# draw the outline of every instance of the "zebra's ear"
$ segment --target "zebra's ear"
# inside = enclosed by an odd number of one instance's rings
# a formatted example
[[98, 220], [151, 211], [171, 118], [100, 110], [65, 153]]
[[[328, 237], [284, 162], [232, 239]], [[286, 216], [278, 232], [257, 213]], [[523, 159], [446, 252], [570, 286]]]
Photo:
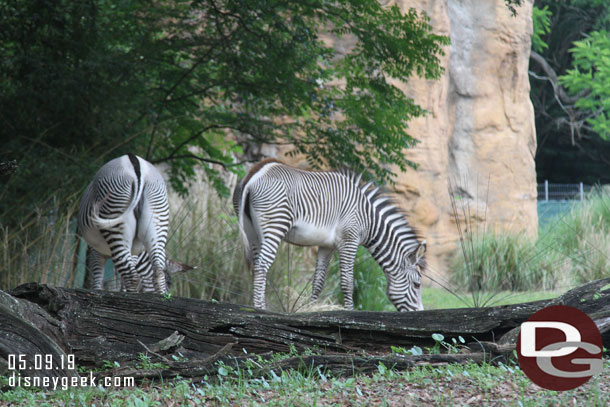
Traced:
[[423, 240], [419, 245], [419, 246], [416, 253], [416, 258], [415, 262], [417, 265], [424, 256], [426, 251], [426, 240]]

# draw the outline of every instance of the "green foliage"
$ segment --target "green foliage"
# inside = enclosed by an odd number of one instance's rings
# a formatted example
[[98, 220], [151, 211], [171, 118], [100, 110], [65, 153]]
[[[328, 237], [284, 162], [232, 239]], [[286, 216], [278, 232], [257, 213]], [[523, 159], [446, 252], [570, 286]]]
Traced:
[[84, 182], [105, 159], [104, 154], [116, 155], [137, 147], [126, 135], [123, 126], [135, 117], [135, 105], [146, 97], [141, 90], [143, 84], [127, 75], [132, 69], [132, 64], [114, 44], [127, 42], [136, 37], [133, 27], [127, 21], [134, 10], [135, 2], [126, 2], [122, 12], [105, 2], [95, 2], [86, 0], [45, 2], [34, 0], [0, 1], [0, 28], [0, 122], [0, 160], [17, 159], [20, 168], [0, 190], [0, 214], [5, 222], [18, 221], [35, 206], [42, 207], [46, 201], [58, 188], [62, 188], [62, 198], [77, 195]]
[[573, 68], [567, 70], [566, 74], [560, 77], [560, 82], [573, 94], [583, 94], [574, 105], [583, 111], [588, 112], [591, 116], [586, 120], [591, 126], [593, 131], [606, 140], [610, 140], [610, 85], [610, 40], [609, 33], [605, 30], [591, 32], [587, 38], [573, 43], [574, 47], [570, 49], [573, 59]]
[[[610, 31], [610, 2], [602, 0], [536, 0], [533, 14], [534, 24], [534, 34], [532, 38], [532, 49], [540, 54], [554, 74], [533, 58], [530, 64], [531, 99], [534, 105], [537, 138], [536, 167], [539, 182], [547, 179], [557, 182], [573, 183], [582, 181], [586, 183], [609, 182], [605, 157], [610, 149], [610, 143], [599, 136], [605, 137], [607, 124], [605, 118], [608, 114], [604, 105], [607, 98], [602, 77], [606, 69], [602, 50], [607, 46], [603, 41], [590, 41], [604, 31]], [[600, 77], [591, 82], [588, 69], [582, 69], [576, 59], [576, 55], [569, 51], [581, 42], [591, 42], [591, 49], [582, 51], [589, 55], [582, 58], [582, 62], [594, 66], [590, 76], [595, 77], [600, 73]], [[543, 46], [536, 38], [541, 38], [547, 47]], [[547, 18], [549, 31], [544, 33]], [[557, 75], [560, 79], [559, 84], [554, 79]], [[595, 67], [599, 67], [602, 72], [597, 72]]]
[[146, 370], [165, 369], [170, 367], [164, 363], [158, 362], [152, 362], [151, 357], [143, 353], [138, 353], [137, 359], [136, 368]]
[[549, 47], [547, 43], [543, 41], [542, 37], [550, 32], [550, 17], [552, 16], [552, 12], [549, 10], [548, 6], [545, 6], [541, 9], [535, 6], [534, 5], [533, 10], [532, 18], [533, 22], [532, 47], [536, 52], [540, 52]]
[[445, 336], [439, 333], [435, 333], [431, 335], [435, 343], [430, 349], [430, 354], [438, 354], [443, 352], [450, 353], [459, 353], [459, 347], [464, 347], [465, 340], [462, 336], [458, 336], [458, 338], [451, 338], [451, 343], [446, 341], [445, 340]]
[[[50, 3], [37, 0], [0, 1], [0, 96], [2, 159], [17, 159], [21, 167], [1, 193], [0, 214], [16, 218], [60, 185], [70, 192], [79, 191], [103, 161], [131, 150], [155, 162], [169, 162], [171, 184], [184, 194], [198, 164], [221, 195], [229, 193], [220, 175], [221, 168], [240, 173], [238, 157], [246, 146], [268, 142], [294, 145], [293, 153], [305, 154], [312, 166], [350, 166], [357, 170], [370, 170], [378, 179], [390, 179], [389, 163], [404, 171], [409, 163], [402, 151], [416, 143], [405, 131], [409, 120], [425, 113], [397, 87], [413, 74], [432, 79], [440, 76], [439, 56], [449, 39], [431, 33], [428, 17], [411, 9], [403, 13], [396, 5], [387, 8], [374, 0], [294, 2], [282, 0], [201, 0], [185, 2], [126, 0], [119, 3], [96, 0], [60, 0]], [[17, 210], [5, 203], [20, 200]]]

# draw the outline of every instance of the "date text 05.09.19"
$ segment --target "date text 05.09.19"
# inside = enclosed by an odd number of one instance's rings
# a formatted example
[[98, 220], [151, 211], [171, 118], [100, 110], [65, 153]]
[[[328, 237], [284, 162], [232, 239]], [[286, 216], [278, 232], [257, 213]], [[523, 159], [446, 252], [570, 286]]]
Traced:
[[75, 359], [73, 354], [64, 355], [40, 354], [29, 355], [21, 354], [8, 354], [8, 369], [12, 371], [39, 371], [62, 370], [66, 369], [71, 370], [75, 370]]

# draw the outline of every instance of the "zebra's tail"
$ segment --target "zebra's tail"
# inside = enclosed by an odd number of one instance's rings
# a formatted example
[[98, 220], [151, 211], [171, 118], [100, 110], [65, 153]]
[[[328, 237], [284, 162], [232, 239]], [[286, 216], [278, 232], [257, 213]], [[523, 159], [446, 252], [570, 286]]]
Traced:
[[246, 214], [247, 206], [249, 207], [248, 200], [249, 189], [245, 187], [243, 188], [240, 187], [241, 192], [241, 196], [238, 201], [234, 199], [234, 202], [239, 202], [237, 209], [238, 215], [239, 228], [244, 250], [244, 255], [247, 267], [251, 270], [253, 263], [253, 254], [252, 250], [247, 233], [245, 229], [245, 218]]
[[129, 154], [129, 158], [133, 165], [136, 176], [136, 187], [132, 194], [132, 198], [127, 208], [119, 216], [111, 218], [102, 218], [99, 213], [100, 207], [103, 202], [97, 202], [93, 205], [93, 209], [91, 218], [94, 225], [100, 229], [109, 229], [123, 222], [127, 216], [133, 212], [140, 201], [143, 193], [143, 188], [144, 184], [139, 160], [135, 155]]

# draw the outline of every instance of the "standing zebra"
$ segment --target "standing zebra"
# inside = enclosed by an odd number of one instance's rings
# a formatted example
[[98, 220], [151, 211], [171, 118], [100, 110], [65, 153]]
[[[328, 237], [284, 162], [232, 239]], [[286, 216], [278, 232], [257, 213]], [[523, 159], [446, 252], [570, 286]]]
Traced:
[[265, 309], [265, 295], [266, 275], [274, 259], [281, 240], [304, 246], [319, 246], [312, 290], [312, 301], [316, 300], [322, 291], [329, 263], [334, 250], [338, 250], [340, 263], [341, 283], [345, 308], [353, 310], [353, 268], [356, 252], [359, 245], [365, 246], [386, 273], [388, 297], [399, 311], [423, 309], [421, 298], [421, 273], [425, 265], [425, 241], [419, 242], [414, 231], [409, 225], [403, 213], [376, 189], [371, 189], [371, 184], [360, 185], [360, 178], [345, 172], [316, 172], [299, 170], [272, 159], [268, 159], [256, 164], [249, 173], [234, 189], [233, 202], [238, 217], [248, 265], [253, 268], [254, 286], [254, 307]]
[[137, 291], [143, 288], [136, 268], [137, 258], [143, 251], [147, 252], [154, 271], [153, 283], [154, 291], [161, 293], [167, 292], [164, 270], [166, 266], [166, 258], [165, 247], [168, 233], [169, 211], [168, 199], [166, 186], [162, 176], [154, 166], [145, 160], [132, 154], [128, 154], [112, 160], [104, 165], [96, 174], [84, 193], [80, 203], [78, 218], [79, 228], [91, 249], [87, 259], [87, 267], [92, 274], [92, 289], [102, 289], [103, 277], [103, 266], [108, 258], [112, 258], [115, 267], [127, 291]]

